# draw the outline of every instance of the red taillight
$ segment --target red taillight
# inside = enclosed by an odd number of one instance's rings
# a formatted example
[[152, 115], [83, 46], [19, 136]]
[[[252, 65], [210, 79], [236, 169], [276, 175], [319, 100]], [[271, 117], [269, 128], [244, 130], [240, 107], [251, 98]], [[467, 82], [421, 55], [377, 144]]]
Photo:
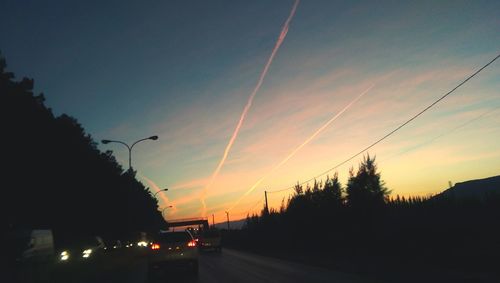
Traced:
[[191, 240], [193, 241], [188, 242], [187, 246], [190, 247], [196, 247], [196, 243], [197, 244], [195, 240]]
[[155, 243], [156, 244], [152, 244], [151, 247], [152, 250], [159, 250], [160, 249], [160, 245]]

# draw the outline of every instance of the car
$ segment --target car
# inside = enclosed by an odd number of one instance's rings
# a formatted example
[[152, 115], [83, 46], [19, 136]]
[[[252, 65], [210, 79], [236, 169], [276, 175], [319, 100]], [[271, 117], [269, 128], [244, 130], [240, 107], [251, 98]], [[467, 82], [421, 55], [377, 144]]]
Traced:
[[120, 249], [123, 247], [121, 240], [117, 239], [118, 240], [113, 239], [109, 240], [108, 238], [108, 240], [103, 243], [105, 243], [105, 247], [104, 249], [108, 251], [106, 252], [111, 252], [115, 250]]
[[204, 251], [207, 250], [213, 250], [217, 252], [221, 252], [222, 248], [221, 241], [221, 234], [219, 230], [215, 229], [207, 229], [209, 230], [204, 230], [200, 235], [199, 242], [199, 246], [200, 250]]
[[88, 237], [75, 237], [67, 238], [59, 245], [60, 247], [58, 251], [58, 260], [60, 263], [75, 262], [84, 262], [94, 260], [102, 256], [106, 247], [103, 240], [98, 236], [90, 236]]
[[161, 231], [150, 246], [148, 257], [148, 268], [150, 275], [158, 272], [162, 272], [169, 268], [176, 267], [181, 267], [188, 270], [194, 275], [198, 275], [198, 262], [199, 254], [197, 244], [192, 235], [189, 231], [169, 232], [171, 231]]

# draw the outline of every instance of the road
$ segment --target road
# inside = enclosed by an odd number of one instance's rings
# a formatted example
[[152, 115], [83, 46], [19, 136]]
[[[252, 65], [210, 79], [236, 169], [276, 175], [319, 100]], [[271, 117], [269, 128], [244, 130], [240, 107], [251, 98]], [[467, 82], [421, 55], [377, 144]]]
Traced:
[[[199, 274], [197, 277], [180, 270], [170, 270], [161, 276], [153, 279], [152, 282], [188, 282], [211, 283], [238, 282], [244, 283], [249, 282], [273, 282], [277, 283], [284, 282], [336, 282], [340, 283], [373, 282], [373, 281], [364, 280], [357, 276], [325, 269], [257, 255], [228, 249], [224, 249], [222, 253], [202, 253], [199, 262]], [[147, 264], [144, 259], [140, 259], [120, 270], [126, 273], [118, 274], [116, 272], [108, 273], [108, 282], [148, 282], [147, 269]]]
[[199, 277], [185, 282], [203, 282], [207, 283], [224, 282], [293, 282], [336, 282], [340, 283], [363, 282], [369, 282], [357, 276], [296, 263], [242, 252], [238, 251], [225, 249], [221, 254], [204, 254], [200, 259], [200, 272]]
[[[180, 270], [169, 270], [162, 276], [148, 279], [146, 258], [131, 253], [123, 254], [105, 259], [93, 265], [56, 266], [50, 276], [32, 275], [37, 278], [51, 278], [47, 280], [35, 280], [26, 278], [18, 282], [108, 282], [133, 283], [156, 282], [200, 282], [204, 283], [245, 282], [326, 282], [351, 283], [358, 282], [375, 282], [355, 275], [325, 269], [258, 255], [228, 249], [224, 249], [222, 253], [202, 253], [199, 262], [199, 273], [197, 277]], [[24, 274], [35, 274], [32, 272], [24, 272]]]
[[376, 283], [380, 282], [391, 283], [405, 282], [410, 283], [430, 282], [445, 283], [463, 283], [467, 282], [497, 283], [499, 278], [496, 274], [461, 272], [455, 271], [450, 273], [444, 270], [440, 272], [430, 272], [422, 269], [400, 272], [390, 265], [377, 275], [373, 274], [369, 277], [327, 269], [229, 249], [223, 249], [223, 253], [201, 253], [199, 261], [199, 275], [195, 276], [183, 270], [170, 269], [161, 276], [148, 276], [147, 259], [138, 249], [125, 249], [121, 251], [113, 252], [93, 261], [75, 264], [61, 264], [38, 266], [25, 266], [19, 269], [15, 279], [0, 273], [0, 282], [35, 283], [108, 283], [112, 282], [127, 283], [184, 282], [219, 283], [232, 282], [288, 282], [304, 282], [308, 283], [323, 282], [348, 283]]

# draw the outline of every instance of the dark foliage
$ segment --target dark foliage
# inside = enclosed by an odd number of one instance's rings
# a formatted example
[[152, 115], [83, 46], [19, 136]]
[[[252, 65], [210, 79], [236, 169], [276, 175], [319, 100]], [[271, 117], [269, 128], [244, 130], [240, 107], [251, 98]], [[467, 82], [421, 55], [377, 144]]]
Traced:
[[355, 174], [352, 168], [350, 171], [350, 175], [346, 189], [347, 197], [346, 195], [347, 204], [351, 207], [357, 209], [371, 209], [381, 207], [386, 202], [389, 192], [380, 178], [380, 173], [377, 172], [377, 167], [375, 163], [375, 158], [371, 159], [368, 154], [360, 164], [358, 170]]
[[384, 185], [373, 158], [366, 156], [361, 163], [357, 172], [352, 170], [345, 191], [341, 187], [336, 174], [323, 183], [315, 181], [312, 187], [297, 185], [287, 205], [276, 211], [249, 216], [243, 230], [227, 234], [225, 240], [228, 245], [300, 260], [312, 260], [358, 272], [363, 271], [388, 274], [394, 270], [412, 269], [469, 271], [480, 272], [496, 272], [500, 251], [500, 196], [492, 194], [487, 198], [467, 199], [450, 198], [445, 195], [440, 195], [433, 197], [389, 197], [389, 191]]
[[0, 117], [2, 133], [2, 201], [3, 215], [9, 228], [36, 228], [45, 227], [54, 229], [58, 234], [65, 233], [94, 234], [115, 236], [157, 228], [163, 221], [157, 209], [157, 202], [143, 185], [135, 179], [135, 172], [124, 172], [118, 164], [110, 151], [100, 153], [91, 137], [73, 117], [64, 114], [57, 117], [45, 106], [43, 94], [33, 95], [33, 80], [25, 78], [16, 82], [12, 73], [7, 72], [5, 60], [0, 57]]

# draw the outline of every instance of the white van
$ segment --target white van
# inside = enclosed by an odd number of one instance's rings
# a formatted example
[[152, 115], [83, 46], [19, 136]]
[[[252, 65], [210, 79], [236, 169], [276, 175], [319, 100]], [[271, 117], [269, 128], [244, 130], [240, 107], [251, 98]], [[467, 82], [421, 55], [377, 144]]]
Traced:
[[20, 256], [18, 260], [23, 261], [43, 261], [52, 260], [54, 256], [54, 242], [53, 237], [52, 230], [31, 230], [30, 236], [27, 243], [25, 248]]

